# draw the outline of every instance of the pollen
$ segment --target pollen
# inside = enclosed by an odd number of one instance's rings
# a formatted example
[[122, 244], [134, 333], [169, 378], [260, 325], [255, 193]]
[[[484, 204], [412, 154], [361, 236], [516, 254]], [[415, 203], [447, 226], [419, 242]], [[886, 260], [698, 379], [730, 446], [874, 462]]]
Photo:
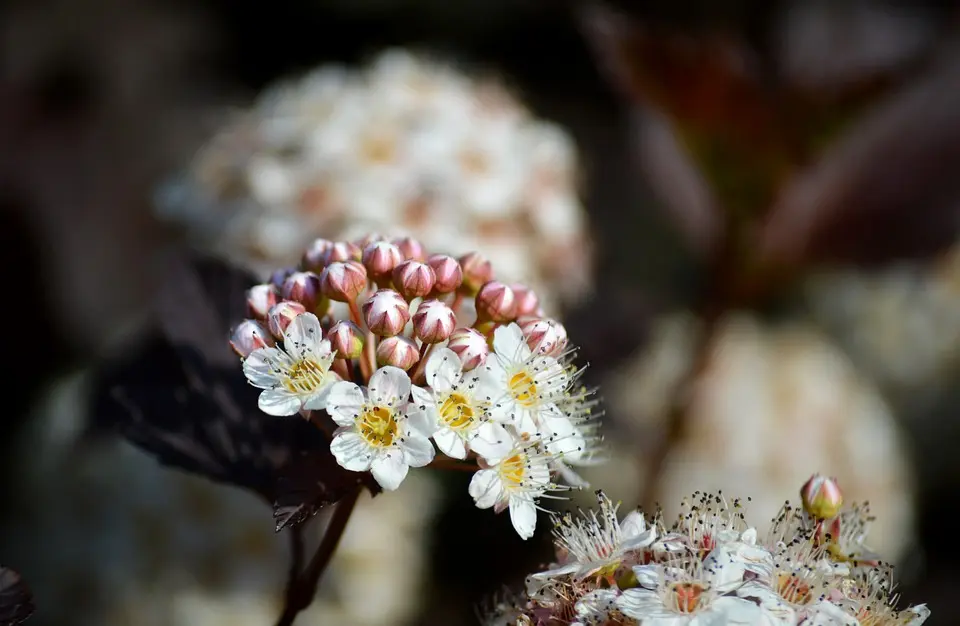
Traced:
[[505, 487], [518, 487], [522, 486], [525, 478], [526, 470], [526, 466], [528, 461], [526, 455], [522, 453], [517, 453], [502, 462], [499, 466], [499, 473]]
[[381, 406], [372, 406], [364, 409], [357, 422], [359, 434], [372, 446], [384, 448], [392, 445], [398, 434], [398, 426], [392, 410]]
[[538, 393], [536, 384], [533, 378], [526, 369], [524, 369], [513, 374], [508, 381], [508, 387], [516, 402], [525, 407], [535, 406], [537, 402]]
[[464, 395], [457, 393], [450, 393], [442, 403], [439, 410], [439, 415], [442, 422], [451, 429], [460, 430], [470, 426], [474, 422], [475, 416], [475, 411], [472, 405]]
[[295, 362], [286, 373], [283, 382], [284, 387], [289, 391], [293, 393], [300, 394], [311, 393], [320, 387], [325, 380], [327, 373], [324, 367], [314, 359], [304, 358]]

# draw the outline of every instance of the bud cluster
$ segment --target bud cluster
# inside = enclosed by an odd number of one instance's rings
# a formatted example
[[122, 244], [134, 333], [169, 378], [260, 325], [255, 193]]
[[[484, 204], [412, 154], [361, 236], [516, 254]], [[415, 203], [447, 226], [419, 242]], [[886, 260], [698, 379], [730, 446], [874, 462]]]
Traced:
[[544, 571], [527, 576], [524, 594], [494, 606], [483, 623], [526, 625], [555, 623], [572, 624], [754, 624], [866, 626], [897, 625], [921, 626], [931, 612], [923, 604], [898, 611], [891, 566], [877, 561], [862, 544], [869, 516], [864, 504], [842, 509], [842, 495], [835, 480], [816, 475], [801, 488], [801, 508], [785, 505], [763, 538], [747, 522], [741, 500], [728, 501], [722, 494], [697, 493], [682, 503], [680, 515], [672, 525], [665, 524], [661, 511], [647, 519], [639, 509], [619, 519], [618, 506], [598, 491], [598, 511], [553, 518], [557, 562]]
[[[523, 539], [532, 535], [536, 524], [537, 499], [546, 492], [571, 488], [554, 481], [562, 475], [571, 484], [586, 484], [570, 467], [597, 462], [600, 439], [594, 392], [578, 383], [583, 370], [570, 364], [574, 354], [562, 324], [545, 316], [535, 292], [526, 286], [498, 281], [488, 260], [474, 251], [459, 257], [431, 253], [414, 238], [387, 239], [376, 234], [356, 241], [315, 240], [307, 248], [298, 267], [275, 272], [268, 283], [254, 286], [247, 291], [247, 319], [236, 327], [229, 342], [243, 361], [243, 371], [251, 384], [262, 389], [258, 405], [266, 413], [279, 416], [301, 414], [332, 434], [331, 452], [345, 469], [371, 473], [384, 489], [396, 489], [411, 467], [429, 465], [476, 471], [469, 490], [479, 508], [510, 509], [512, 522]], [[438, 458], [433, 445], [447, 458]]]

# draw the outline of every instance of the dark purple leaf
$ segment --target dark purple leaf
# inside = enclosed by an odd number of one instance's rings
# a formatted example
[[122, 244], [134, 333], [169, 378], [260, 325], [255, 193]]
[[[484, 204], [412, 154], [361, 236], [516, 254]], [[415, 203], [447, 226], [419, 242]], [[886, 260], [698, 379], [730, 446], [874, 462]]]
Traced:
[[6, 567], [0, 566], [0, 626], [13, 626], [23, 623], [33, 614], [35, 609], [32, 594], [22, 580], [21, 576], [15, 571]]

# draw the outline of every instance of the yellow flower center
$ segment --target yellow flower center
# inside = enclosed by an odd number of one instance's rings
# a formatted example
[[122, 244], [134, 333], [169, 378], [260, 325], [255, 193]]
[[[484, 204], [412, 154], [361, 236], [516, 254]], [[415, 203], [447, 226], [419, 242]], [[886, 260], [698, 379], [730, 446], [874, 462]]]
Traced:
[[398, 426], [391, 409], [379, 406], [365, 407], [358, 420], [358, 430], [361, 436], [371, 445], [377, 447], [388, 447], [392, 444], [398, 433]]
[[290, 392], [298, 394], [304, 394], [313, 392], [321, 386], [327, 374], [327, 372], [319, 362], [309, 358], [304, 358], [295, 362], [288, 372], [283, 382], [284, 387]]
[[704, 588], [701, 584], [694, 582], [684, 582], [671, 584], [670, 590], [672, 597], [675, 610], [680, 613], [694, 613], [697, 609], [700, 601], [703, 594]]
[[537, 400], [537, 387], [532, 376], [525, 369], [513, 374], [508, 381], [508, 387], [516, 402], [523, 406], [528, 407], [535, 405]]
[[472, 405], [465, 396], [455, 392], [448, 395], [441, 405], [439, 411], [441, 421], [447, 426], [455, 430], [463, 429], [468, 426], [474, 421], [475, 415], [475, 411]]
[[522, 486], [526, 471], [527, 459], [525, 454], [521, 452], [517, 452], [512, 456], [503, 461], [499, 466], [499, 471], [500, 477], [506, 488]]
[[810, 603], [813, 598], [810, 585], [806, 583], [799, 577], [793, 574], [780, 573], [777, 578], [776, 588], [780, 596], [787, 602], [798, 605], [805, 605]]

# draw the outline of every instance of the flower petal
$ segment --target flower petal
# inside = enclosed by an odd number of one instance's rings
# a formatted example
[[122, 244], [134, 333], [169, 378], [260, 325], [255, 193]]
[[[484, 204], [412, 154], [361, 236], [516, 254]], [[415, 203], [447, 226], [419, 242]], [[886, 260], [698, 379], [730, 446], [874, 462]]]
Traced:
[[470, 437], [468, 441], [470, 449], [490, 463], [494, 463], [506, 457], [516, 444], [514, 437], [499, 423], [489, 421], [480, 425]]
[[378, 405], [387, 405], [393, 407], [399, 407], [409, 399], [411, 391], [411, 382], [406, 372], [399, 368], [392, 366], [383, 366], [372, 375], [368, 386], [371, 403]]
[[433, 446], [428, 438], [416, 432], [408, 432], [400, 445], [403, 455], [404, 463], [412, 467], [422, 467], [430, 463], [436, 454]]
[[413, 401], [407, 408], [406, 413], [410, 427], [428, 437], [433, 436], [439, 428], [438, 419], [438, 412], [434, 396], [430, 391], [418, 386], [412, 386], [412, 395]]
[[336, 434], [331, 442], [331, 450], [339, 465], [350, 471], [362, 472], [370, 469], [372, 458], [370, 447], [357, 432], [351, 429], [347, 429]]
[[395, 450], [379, 456], [374, 459], [371, 465], [371, 471], [374, 477], [383, 489], [390, 491], [396, 490], [400, 485], [408, 473], [409, 467], [404, 461], [403, 456], [399, 451]]
[[[332, 389], [335, 385], [335, 379], [331, 377], [331, 379], [307, 398], [303, 403], [303, 408], [311, 410], [326, 410], [328, 398]], [[336, 374], [330, 373], [334, 376]]]
[[266, 389], [272, 388], [281, 382], [277, 373], [278, 365], [289, 361], [289, 357], [274, 347], [256, 349], [243, 360], [242, 366], [244, 374], [250, 383], [255, 386]]
[[258, 406], [265, 413], [275, 416], [287, 416], [296, 414], [301, 408], [302, 405], [301, 400], [298, 396], [283, 388], [275, 388], [262, 391], [258, 400]]
[[475, 501], [477, 507], [483, 509], [490, 508], [503, 498], [503, 486], [501, 481], [497, 472], [493, 470], [484, 469], [476, 472], [472, 478], [468, 490], [469, 494]]
[[527, 345], [525, 338], [519, 325], [514, 322], [505, 326], [501, 326], [496, 329], [494, 333], [493, 347], [496, 354], [500, 359], [510, 363], [514, 363], [522, 361], [531, 356], [531, 351]]
[[515, 529], [521, 538], [525, 540], [533, 536], [535, 530], [537, 519], [537, 513], [536, 508], [532, 500], [526, 497], [514, 496], [510, 498], [509, 510], [512, 523]]
[[319, 356], [320, 343], [322, 339], [322, 329], [317, 316], [312, 313], [302, 313], [294, 318], [287, 327], [284, 333], [284, 350], [295, 358], [302, 358], [309, 355]]
[[326, 398], [326, 410], [336, 424], [343, 426], [352, 426], [361, 413], [365, 401], [362, 390], [356, 384], [349, 382], [341, 382], [333, 384]]
[[625, 616], [640, 620], [651, 617], [664, 608], [662, 600], [657, 592], [646, 588], [632, 588], [623, 591], [616, 602], [617, 607]]
[[426, 381], [434, 391], [441, 394], [449, 392], [453, 387], [459, 383], [462, 377], [462, 364], [458, 356], [448, 348], [444, 347], [434, 352], [429, 358], [426, 364]]

